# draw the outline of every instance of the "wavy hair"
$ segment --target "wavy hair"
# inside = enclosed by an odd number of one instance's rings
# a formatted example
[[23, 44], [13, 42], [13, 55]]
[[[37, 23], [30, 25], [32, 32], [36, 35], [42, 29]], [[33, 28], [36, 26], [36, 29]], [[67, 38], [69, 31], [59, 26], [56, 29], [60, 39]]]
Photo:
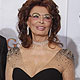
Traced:
[[35, 6], [42, 6], [46, 8], [52, 16], [53, 16], [51, 29], [50, 34], [48, 38], [49, 43], [53, 43], [53, 42], [57, 44], [60, 44], [58, 37], [57, 39], [57, 34], [59, 31], [61, 27], [60, 22], [60, 17], [58, 7], [54, 2], [53, 0], [27, 0], [22, 6], [19, 10], [18, 17], [18, 24], [19, 34], [19, 38], [21, 41], [22, 46], [26, 48], [29, 48], [31, 46], [32, 42], [32, 34], [30, 28], [29, 30], [29, 34], [27, 34], [27, 23], [26, 23], [28, 19], [31, 9]]

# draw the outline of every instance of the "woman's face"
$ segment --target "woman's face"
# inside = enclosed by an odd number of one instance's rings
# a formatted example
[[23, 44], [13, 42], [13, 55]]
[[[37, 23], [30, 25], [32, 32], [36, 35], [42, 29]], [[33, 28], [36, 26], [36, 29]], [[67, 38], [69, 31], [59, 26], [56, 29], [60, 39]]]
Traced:
[[51, 26], [52, 20], [52, 16], [51, 16], [46, 8], [41, 6], [36, 6], [32, 8], [30, 12], [29, 19], [28, 17], [27, 24], [30, 29], [31, 29], [32, 33], [32, 36], [34, 34], [40, 36], [38, 35], [43, 36], [49, 35], [48, 34], [48, 32]]

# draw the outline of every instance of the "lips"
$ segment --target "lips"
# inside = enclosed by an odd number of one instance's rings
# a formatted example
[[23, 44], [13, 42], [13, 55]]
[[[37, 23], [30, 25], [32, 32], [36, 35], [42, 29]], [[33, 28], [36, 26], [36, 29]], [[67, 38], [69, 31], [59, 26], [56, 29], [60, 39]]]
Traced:
[[45, 29], [45, 27], [41, 26], [37, 26], [36, 29], [40, 31], [46, 30]]

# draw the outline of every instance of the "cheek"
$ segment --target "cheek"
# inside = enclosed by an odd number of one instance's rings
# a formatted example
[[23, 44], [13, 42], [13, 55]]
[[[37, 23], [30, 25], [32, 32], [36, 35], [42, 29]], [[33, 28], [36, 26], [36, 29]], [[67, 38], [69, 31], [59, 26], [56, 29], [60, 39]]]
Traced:
[[35, 25], [36, 22], [32, 20], [30, 22], [30, 27], [36, 26]]
[[29, 18], [27, 22], [28, 26], [31, 28], [35, 23], [35, 21], [30, 18]]
[[52, 24], [50, 23], [49, 22], [46, 26], [46, 31], [47, 35], [50, 29]]
[[51, 26], [51, 23], [47, 23], [46, 26], [49, 30]]

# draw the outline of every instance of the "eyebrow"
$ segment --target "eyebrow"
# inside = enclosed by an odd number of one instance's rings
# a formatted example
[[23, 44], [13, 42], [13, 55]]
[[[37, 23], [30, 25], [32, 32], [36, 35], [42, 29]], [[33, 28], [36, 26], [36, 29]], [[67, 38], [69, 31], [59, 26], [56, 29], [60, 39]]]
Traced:
[[[31, 14], [29, 15], [38, 14], [40, 15], [40, 14], [36, 12]], [[46, 15], [50, 15], [48, 12], [47, 14], [43, 14]]]

